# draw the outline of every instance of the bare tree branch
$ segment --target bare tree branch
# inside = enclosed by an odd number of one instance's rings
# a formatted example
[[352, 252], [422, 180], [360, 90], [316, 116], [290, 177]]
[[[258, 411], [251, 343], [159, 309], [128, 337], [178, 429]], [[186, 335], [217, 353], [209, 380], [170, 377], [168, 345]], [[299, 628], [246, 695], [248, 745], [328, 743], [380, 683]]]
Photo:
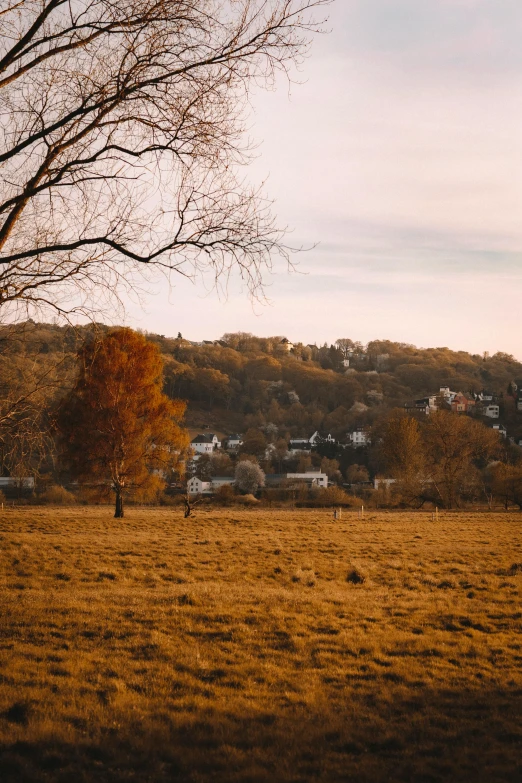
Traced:
[[210, 273], [216, 285], [223, 283], [234, 270], [242, 276], [252, 296], [261, 295], [264, 276], [277, 253], [289, 262], [289, 250], [261, 191], [246, 184], [240, 172], [251, 160], [253, 150], [246, 141], [246, 110], [252, 85], [271, 85], [278, 71], [286, 73], [306, 55], [311, 34], [325, 21], [316, 14], [332, 0], [130, 0], [124, 4], [106, 0], [14, 0], [0, 14], [0, 162], [3, 168], [0, 189], [0, 315], [15, 302], [63, 313], [79, 305], [72, 290], [96, 292], [113, 290], [116, 283], [148, 267], [193, 277]]

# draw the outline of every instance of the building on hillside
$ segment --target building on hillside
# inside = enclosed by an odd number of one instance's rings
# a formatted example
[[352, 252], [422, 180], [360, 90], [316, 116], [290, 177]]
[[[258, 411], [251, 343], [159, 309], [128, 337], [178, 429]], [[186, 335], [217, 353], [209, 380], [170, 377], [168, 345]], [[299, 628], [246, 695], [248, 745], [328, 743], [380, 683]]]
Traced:
[[[215, 435], [211, 434], [206, 435], [202, 434], [198, 434], [191, 442], [191, 447], [196, 454], [197, 455], [207, 454], [208, 455], [212, 454], [221, 444], [220, 444]], [[218, 442], [219, 446], [216, 446]]]
[[468, 395], [467, 395], [460, 392], [456, 394], [451, 403], [451, 411], [458, 413], [468, 413], [476, 406], [475, 399]]
[[418, 413], [422, 414], [429, 415], [431, 410], [429, 403], [429, 398], [424, 398], [416, 400], [409, 401], [404, 404], [404, 408], [406, 412], [411, 413]]
[[507, 438], [507, 431], [504, 425], [500, 424], [496, 424], [492, 426], [493, 430], [498, 432], [499, 436], [505, 439]]
[[482, 411], [483, 415], [489, 418], [494, 419], [498, 419], [500, 411], [498, 404], [488, 404]]
[[309, 452], [314, 448], [321, 444], [329, 443], [330, 444], [335, 444], [336, 440], [330, 433], [321, 434], [319, 431], [315, 431], [309, 438], [292, 438], [289, 442], [288, 450], [292, 455], [301, 452]]
[[288, 448], [290, 454], [296, 454], [300, 452], [310, 452], [312, 447], [311, 446], [309, 439], [303, 438], [294, 438], [289, 441]]
[[347, 434], [347, 438], [348, 444], [355, 448], [370, 445], [371, 441], [370, 435], [369, 431], [362, 427], [360, 427], [355, 430]]
[[289, 341], [285, 336], [277, 345], [277, 348], [280, 350], [290, 352], [294, 349], [294, 344]]
[[494, 402], [495, 398], [495, 395], [491, 392], [486, 390], [482, 390], [477, 396], [477, 400], [481, 402]]
[[522, 396], [520, 396], [517, 398], [516, 405], [518, 411], [522, 411]]
[[311, 437], [309, 438], [309, 442], [312, 447], [316, 447], [318, 445], [325, 443], [329, 443], [333, 444], [337, 441], [332, 437], [330, 433], [324, 434], [320, 434], [319, 431], [315, 431]]
[[231, 434], [226, 439], [227, 449], [232, 450], [236, 450], [241, 446], [243, 442], [242, 438], [240, 434]]
[[446, 387], [440, 387], [439, 391], [439, 395], [443, 398], [445, 402], [451, 405], [452, 402], [457, 393], [453, 391], [451, 391], [449, 387], [445, 386]]

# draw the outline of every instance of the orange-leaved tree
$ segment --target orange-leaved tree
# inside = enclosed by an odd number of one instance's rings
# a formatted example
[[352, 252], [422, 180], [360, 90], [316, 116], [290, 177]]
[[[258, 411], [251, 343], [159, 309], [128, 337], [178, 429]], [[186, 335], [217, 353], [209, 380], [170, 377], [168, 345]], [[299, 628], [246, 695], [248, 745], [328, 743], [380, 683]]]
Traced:
[[78, 354], [79, 374], [75, 385], [62, 403], [58, 419], [64, 461], [75, 477], [79, 479], [111, 483], [115, 496], [115, 518], [124, 517], [123, 498], [128, 492], [155, 484], [162, 484], [169, 471], [177, 467], [190, 439], [180, 424], [185, 410], [185, 403], [172, 400], [162, 393], [163, 360], [156, 345], [129, 328], [119, 328], [87, 343]]

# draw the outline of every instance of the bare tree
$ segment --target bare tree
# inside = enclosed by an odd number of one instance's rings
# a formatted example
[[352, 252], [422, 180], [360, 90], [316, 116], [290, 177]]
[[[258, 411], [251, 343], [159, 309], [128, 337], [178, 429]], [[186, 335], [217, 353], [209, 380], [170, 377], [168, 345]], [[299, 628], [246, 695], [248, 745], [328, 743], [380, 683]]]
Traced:
[[114, 291], [123, 282], [133, 284], [132, 274], [146, 266], [191, 277], [211, 273], [213, 282], [225, 282], [232, 270], [238, 270], [252, 295], [258, 294], [273, 253], [288, 254], [267, 202], [259, 191], [247, 185], [239, 172], [251, 159], [252, 148], [246, 141], [246, 108], [252, 86], [273, 84], [277, 71], [287, 71], [307, 53], [310, 36], [324, 21], [315, 15], [332, 0], [126, 0], [3, 0], [0, 12], [0, 240], [0, 312], [52, 308], [63, 313], [92, 304], [93, 292]]
[[24, 345], [25, 334], [22, 327], [15, 328], [1, 327], [0, 332], [0, 474], [18, 478], [37, 475], [43, 463], [53, 455], [52, 420], [52, 411], [56, 396], [64, 384], [68, 369], [66, 360], [31, 352], [18, 352]]

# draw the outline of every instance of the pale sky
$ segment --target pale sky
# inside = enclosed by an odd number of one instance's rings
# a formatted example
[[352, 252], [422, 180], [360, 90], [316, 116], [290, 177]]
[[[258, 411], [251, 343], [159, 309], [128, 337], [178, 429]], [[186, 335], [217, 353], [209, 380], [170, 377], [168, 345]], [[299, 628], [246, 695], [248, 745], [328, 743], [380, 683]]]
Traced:
[[215, 339], [228, 331], [249, 331], [259, 335], [283, 334], [293, 341], [332, 342], [340, 336], [358, 340], [385, 339], [478, 352], [503, 350], [522, 359], [522, 342], [518, 315], [522, 294], [522, 5], [521, 0], [336, 0], [330, 12], [330, 34], [317, 38], [300, 76], [306, 83], [292, 87], [290, 97], [283, 83], [276, 92], [255, 95], [250, 134], [262, 143], [250, 177], [256, 182], [268, 177], [267, 192], [275, 201], [279, 223], [293, 228], [289, 240], [294, 245], [318, 243], [316, 248], [298, 257], [300, 273], [288, 275], [282, 270], [271, 278], [267, 292], [272, 304], [254, 308], [233, 282], [227, 302], [183, 280], [169, 294], [160, 291], [146, 300], [144, 309], [129, 307], [129, 324], [171, 336], [180, 331], [189, 339]]

